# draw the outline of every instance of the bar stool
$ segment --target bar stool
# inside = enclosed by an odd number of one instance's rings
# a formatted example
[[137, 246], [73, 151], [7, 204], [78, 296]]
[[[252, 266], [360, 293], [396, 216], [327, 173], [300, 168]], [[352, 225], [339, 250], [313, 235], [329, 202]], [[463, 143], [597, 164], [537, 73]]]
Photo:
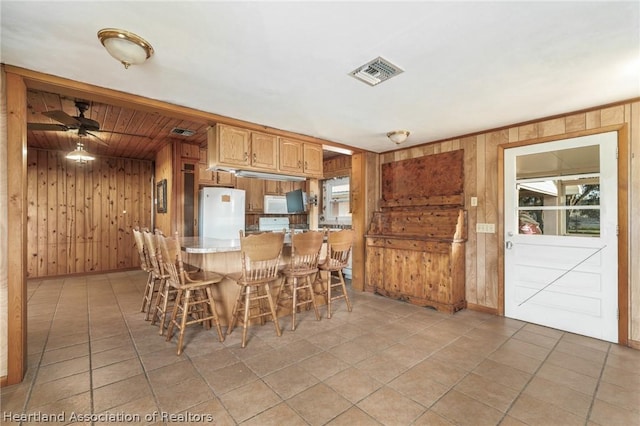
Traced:
[[291, 331], [295, 330], [296, 322], [296, 312], [299, 307], [312, 305], [314, 309], [317, 321], [321, 319], [315, 299], [313, 290], [311, 277], [318, 273], [318, 262], [322, 246], [325, 233], [321, 231], [310, 231], [302, 233], [295, 233], [291, 235], [291, 256], [290, 261], [286, 267], [281, 271], [284, 277], [279, 288], [276, 304], [278, 307], [288, 305], [288, 301], [291, 300], [292, 320]]
[[148, 273], [147, 279], [143, 296], [141, 308], [140, 312], [148, 312], [144, 320], [149, 320], [149, 312], [156, 290], [157, 292], [156, 283], [159, 281], [155, 279], [152, 265], [148, 255], [148, 251], [145, 244], [143, 235], [138, 226], [133, 228], [134, 241], [140, 258], [140, 269]]
[[[264, 325], [265, 318], [270, 316], [273, 320], [277, 335], [281, 337], [281, 330], [279, 326], [273, 299], [271, 293], [270, 284], [279, 278], [279, 266], [284, 239], [284, 233], [276, 232], [267, 232], [245, 236], [241, 229], [240, 239], [242, 266], [242, 271], [226, 275], [231, 279], [235, 281], [240, 287], [226, 335], [230, 335], [239, 319], [243, 324], [242, 348], [246, 347], [247, 328], [251, 319], [259, 318]], [[269, 302], [267, 307], [263, 301]]]
[[[328, 233], [327, 244], [327, 255], [323, 263], [319, 265], [320, 271], [326, 272], [326, 280], [322, 279], [323, 291], [320, 293], [326, 295], [327, 303], [327, 318], [331, 318], [332, 312], [332, 302], [336, 300], [344, 298], [349, 312], [353, 310], [347, 291], [342, 271], [348, 264], [355, 235], [354, 230], [341, 230]], [[337, 294], [331, 294], [334, 289], [340, 292]], [[333, 280], [337, 277], [337, 281]]]
[[153, 269], [154, 273], [158, 278], [160, 284], [157, 290], [156, 299], [151, 309], [151, 324], [154, 325], [159, 321], [159, 333], [161, 336], [164, 332], [167, 315], [172, 307], [169, 302], [175, 299], [176, 290], [171, 286], [167, 285], [168, 273], [162, 265], [161, 256], [157, 244], [158, 238], [163, 236], [161, 232], [156, 229], [155, 234], [147, 230], [143, 231], [143, 235]]
[[188, 275], [184, 268], [178, 234], [177, 232], [174, 238], [169, 238], [162, 236], [158, 237], [163, 268], [169, 275], [167, 285], [173, 287], [176, 291], [176, 297], [168, 327], [166, 340], [170, 341], [173, 335], [174, 326], [178, 328], [179, 332], [177, 347], [177, 355], [182, 354], [184, 334], [187, 325], [202, 323], [208, 330], [212, 320], [216, 328], [220, 342], [224, 341], [224, 338], [211, 289], [211, 285], [219, 283], [224, 278], [219, 273], [205, 271], [200, 271], [197, 277]]

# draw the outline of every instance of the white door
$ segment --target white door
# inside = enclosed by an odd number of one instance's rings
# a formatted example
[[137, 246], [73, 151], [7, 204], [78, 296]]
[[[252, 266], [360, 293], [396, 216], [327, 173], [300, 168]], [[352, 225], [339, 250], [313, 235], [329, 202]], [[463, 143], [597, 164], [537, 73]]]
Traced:
[[617, 131], [564, 140], [505, 149], [504, 155], [505, 315], [517, 319], [613, 342], [618, 342], [617, 201]]

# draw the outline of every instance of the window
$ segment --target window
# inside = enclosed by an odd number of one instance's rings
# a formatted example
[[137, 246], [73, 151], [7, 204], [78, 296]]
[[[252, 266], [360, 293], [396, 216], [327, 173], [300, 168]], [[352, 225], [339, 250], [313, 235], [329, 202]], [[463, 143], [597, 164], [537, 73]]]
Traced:
[[350, 195], [350, 190], [349, 177], [341, 177], [323, 181], [322, 185], [323, 195], [323, 206], [321, 222], [328, 223], [351, 224]]
[[[526, 155], [518, 158], [518, 166], [516, 186], [518, 193], [518, 224], [520, 234], [531, 234], [577, 236], [600, 236], [600, 190], [599, 153], [596, 147], [589, 146], [553, 152], [551, 158], [537, 158], [538, 154]], [[548, 168], [541, 173], [531, 172], [535, 169], [542, 170]]]

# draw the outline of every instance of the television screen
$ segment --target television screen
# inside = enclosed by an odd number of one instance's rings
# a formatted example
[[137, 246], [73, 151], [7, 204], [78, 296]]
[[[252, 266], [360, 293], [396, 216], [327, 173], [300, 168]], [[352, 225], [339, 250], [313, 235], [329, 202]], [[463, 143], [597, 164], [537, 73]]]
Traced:
[[301, 189], [297, 189], [286, 193], [286, 197], [287, 213], [300, 213], [305, 212], [305, 204], [304, 195], [305, 195]]

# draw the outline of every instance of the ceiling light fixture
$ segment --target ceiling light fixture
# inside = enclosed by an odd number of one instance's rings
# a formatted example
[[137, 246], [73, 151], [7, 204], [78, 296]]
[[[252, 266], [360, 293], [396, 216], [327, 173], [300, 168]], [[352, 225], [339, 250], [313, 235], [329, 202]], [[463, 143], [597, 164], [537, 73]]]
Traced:
[[398, 145], [405, 141], [408, 137], [410, 133], [409, 131], [405, 130], [395, 130], [397, 131], [392, 131], [388, 133], [387, 132], [387, 137], [393, 142], [397, 145]]
[[95, 160], [95, 157], [90, 154], [84, 150], [84, 146], [82, 142], [78, 142], [75, 150], [66, 155], [66, 158], [74, 161], [77, 163], [85, 164], [89, 161]]
[[97, 34], [99, 39], [110, 55], [122, 63], [126, 69], [131, 65], [137, 65], [143, 63], [154, 54], [154, 50], [148, 42], [136, 34], [123, 30], [112, 28], [106, 28], [101, 30]]

